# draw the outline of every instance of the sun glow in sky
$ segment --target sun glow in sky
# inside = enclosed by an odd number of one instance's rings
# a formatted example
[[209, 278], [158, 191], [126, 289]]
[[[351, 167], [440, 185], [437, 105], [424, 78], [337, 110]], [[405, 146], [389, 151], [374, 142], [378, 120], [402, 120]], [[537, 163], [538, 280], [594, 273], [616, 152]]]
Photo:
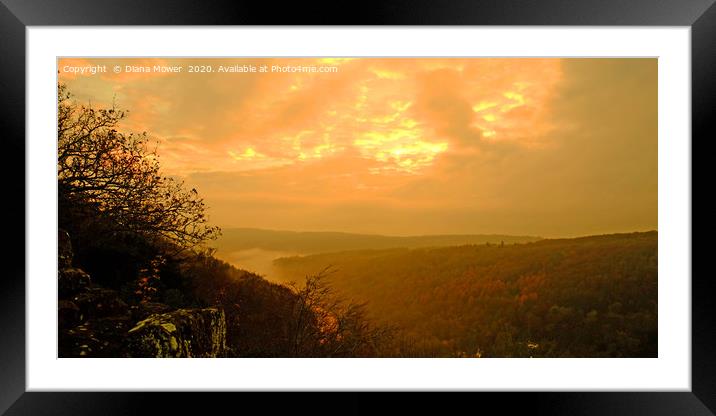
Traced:
[[[166, 174], [181, 177], [205, 197], [212, 221], [219, 225], [298, 230], [329, 230], [391, 234], [456, 233], [514, 233], [550, 236], [655, 229], [657, 184], [656, 59], [336, 58], [225, 59], [71, 59], [59, 60], [59, 80], [66, 83], [78, 101], [105, 107], [113, 102], [131, 112], [121, 127], [127, 131], [146, 132], [159, 141], [160, 162]], [[218, 65], [297, 65], [336, 66], [335, 73], [218, 73]], [[182, 73], [112, 72], [114, 66], [183, 65]], [[109, 72], [94, 75], [63, 72], [64, 66], [107, 65]], [[213, 73], [186, 73], [188, 65], [212, 65]]]

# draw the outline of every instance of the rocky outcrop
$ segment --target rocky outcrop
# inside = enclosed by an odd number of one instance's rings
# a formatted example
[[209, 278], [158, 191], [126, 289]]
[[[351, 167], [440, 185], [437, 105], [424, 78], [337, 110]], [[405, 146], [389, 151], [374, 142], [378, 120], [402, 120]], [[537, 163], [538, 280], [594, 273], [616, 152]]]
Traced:
[[126, 338], [128, 330], [134, 325], [129, 315], [93, 319], [71, 328], [61, 329], [59, 335], [59, 357], [97, 357], [116, 358], [125, 356], [123, 348], [123, 343]]
[[99, 287], [88, 287], [82, 292], [76, 295], [72, 298], [72, 302], [79, 308], [82, 321], [92, 319], [109, 317], [114, 316], [124, 316], [129, 315], [129, 307], [120, 297], [117, 291]]
[[73, 255], [69, 235], [61, 229], [58, 234], [58, 331], [59, 357], [223, 357], [226, 350], [226, 322], [223, 310], [214, 308], [196, 309], [174, 309], [167, 305], [154, 302], [141, 302], [130, 307], [117, 291], [92, 285], [90, 276], [82, 270], [72, 266]]
[[137, 305], [135, 305], [130, 308], [132, 316], [135, 322], [138, 322], [145, 319], [151, 315], [158, 314], [168, 313], [174, 310], [173, 308], [168, 305], [162, 303], [142, 301]]
[[58, 295], [62, 298], [66, 298], [76, 294], [89, 287], [91, 283], [91, 279], [89, 275], [82, 270], [77, 268], [68, 267], [63, 269], [58, 270]]
[[80, 269], [72, 267], [73, 255], [71, 241], [67, 232], [60, 229], [58, 232], [58, 294], [61, 299], [70, 297], [75, 294], [90, 286], [91, 282], [89, 275]]
[[86, 287], [69, 299], [60, 299], [58, 303], [59, 357], [121, 357], [123, 353], [121, 347], [129, 329], [133, 327], [136, 321], [132, 319], [128, 305], [121, 299], [117, 291], [99, 287]]
[[68, 300], [58, 300], [58, 324], [60, 328], [68, 328], [76, 326], [81, 324], [80, 311], [76, 304]]
[[224, 311], [214, 308], [203, 309], [180, 309], [170, 313], [152, 315], [140, 322], [128, 332], [128, 337], [125, 344], [128, 356], [133, 357], [222, 357], [226, 349], [226, 323]]

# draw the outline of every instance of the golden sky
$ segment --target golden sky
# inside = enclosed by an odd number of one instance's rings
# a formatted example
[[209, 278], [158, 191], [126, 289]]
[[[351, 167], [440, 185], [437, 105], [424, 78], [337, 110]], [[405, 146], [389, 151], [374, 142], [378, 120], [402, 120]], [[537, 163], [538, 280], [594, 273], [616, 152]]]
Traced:
[[[80, 102], [106, 107], [113, 101], [130, 112], [120, 129], [146, 133], [159, 141], [160, 162], [166, 174], [181, 177], [205, 197], [212, 223], [221, 226], [298, 230], [324, 230], [404, 235], [442, 233], [496, 233], [566, 236], [657, 229], [657, 59], [371, 58], [346, 59], [310, 58], [248, 59], [67, 59], [59, 59], [59, 77]], [[336, 66], [335, 72], [270, 72], [271, 66]], [[181, 73], [125, 72], [126, 66], [183, 66]], [[268, 66], [268, 73], [218, 73], [218, 66]], [[105, 64], [108, 72], [94, 74], [65, 72], [63, 68]], [[187, 73], [188, 65], [212, 65], [213, 73]], [[116, 64], [124, 70], [117, 75], [112, 71]]]

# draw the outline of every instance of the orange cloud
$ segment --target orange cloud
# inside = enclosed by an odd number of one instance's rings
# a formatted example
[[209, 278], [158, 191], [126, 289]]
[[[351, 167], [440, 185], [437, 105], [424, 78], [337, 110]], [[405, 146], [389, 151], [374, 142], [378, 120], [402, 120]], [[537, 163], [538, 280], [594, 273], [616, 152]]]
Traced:
[[[507, 211], [523, 212], [533, 205], [558, 211], [557, 203], [573, 197], [559, 190], [559, 177], [582, 178], [597, 190], [599, 182], [587, 176], [605, 163], [585, 162], [553, 174], [560, 164], [555, 156], [571, 148], [568, 160], [577, 160], [581, 151], [574, 142], [585, 148], [601, 149], [602, 130], [628, 141], [626, 131], [637, 137], [651, 119], [651, 112], [627, 122], [623, 134], [604, 127], [593, 112], [608, 114], [607, 108], [595, 109], [578, 96], [597, 102], [606, 93], [619, 109], [626, 96], [640, 97], [650, 91], [651, 64], [641, 60], [588, 60], [574, 65], [570, 59], [541, 58], [302, 58], [152, 59], [73, 58], [59, 60], [58, 65], [85, 66], [209, 66], [213, 72], [197, 73], [108, 72], [95, 75], [59, 72], [60, 78], [80, 100], [107, 106], [114, 102], [131, 112], [121, 128], [137, 132], [146, 131], [160, 142], [161, 165], [167, 173], [183, 177], [197, 186], [213, 205], [220, 224], [263, 226], [269, 228], [304, 227], [355, 229], [369, 211], [373, 220], [402, 232], [413, 224], [437, 221], [435, 227], [457, 233], [468, 224], [509, 224]], [[335, 66], [337, 72], [218, 73], [218, 65]], [[607, 61], [620, 66], [619, 75], [641, 70], [642, 81], [617, 82], [609, 79]], [[501, 212], [500, 220], [468, 221], [491, 212]], [[459, 211], [466, 213], [438, 221], [432, 216]], [[580, 201], [586, 207], [591, 199], [585, 195]], [[270, 222], [280, 215], [287, 223]], [[618, 150], [627, 148], [610, 141]], [[651, 166], [645, 158], [639, 166]], [[291, 205], [291, 214], [281, 204]]]

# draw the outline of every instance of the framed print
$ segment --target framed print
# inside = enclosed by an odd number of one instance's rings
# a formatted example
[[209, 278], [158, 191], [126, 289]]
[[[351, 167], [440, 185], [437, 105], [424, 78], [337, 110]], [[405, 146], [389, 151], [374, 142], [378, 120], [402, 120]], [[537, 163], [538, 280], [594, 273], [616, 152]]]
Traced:
[[[3, 283], [1, 412], [20, 414], [166, 411], [166, 399], [143, 392], [173, 392], [170, 406], [185, 412], [193, 405], [216, 399], [175, 392], [313, 391], [464, 391], [511, 411], [536, 411], [557, 414], [711, 414], [716, 405], [710, 280], [692, 272], [692, 137], [706, 137], [712, 98], [716, 10], [710, 2], [603, 4], [454, 3], [437, 10], [426, 2], [385, 4], [348, 13], [327, 4], [305, 22], [293, 21], [294, 4], [273, 15], [255, 5], [201, 6], [192, 3], [4, 2], [1, 9], [7, 182], [12, 219], [6, 262], [14, 266]], [[333, 395], [345, 411], [369, 411], [375, 405], [368, 395]], [[426, 407], [425, 398], [414, 398], [391, 410]]]

